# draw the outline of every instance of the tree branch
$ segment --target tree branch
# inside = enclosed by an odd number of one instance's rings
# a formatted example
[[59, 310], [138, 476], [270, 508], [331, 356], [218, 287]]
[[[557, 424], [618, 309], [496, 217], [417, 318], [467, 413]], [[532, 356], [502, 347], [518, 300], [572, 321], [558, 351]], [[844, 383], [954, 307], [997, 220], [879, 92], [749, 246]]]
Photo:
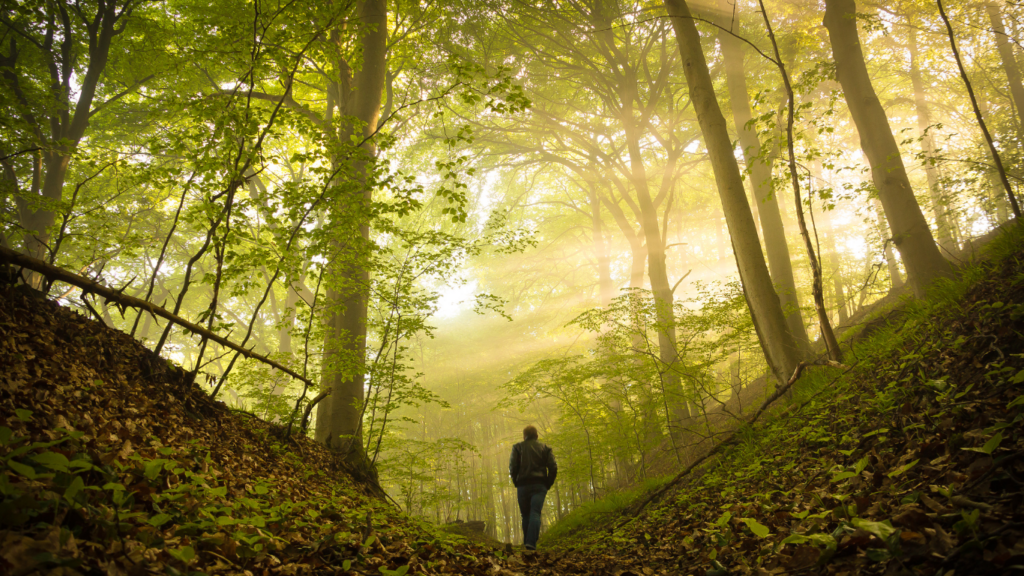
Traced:
[[86, 292], [96, 294], [123, 307], [130, 307], [140, 309], [179, 325], [193, 333], [198, 334], [235, 351], [248, 358], [254, 359], [277, 369], [306, 384], [315, 386], [315, 383], [284, 366], [264, 356], [236, 344], [226, 338], [180, 317], [157, 305], [124, 293], [60, 268], [0, 246], [0, 259], [9, 263], [41, 274], [52, 280], [57, 280], [76, 286]]

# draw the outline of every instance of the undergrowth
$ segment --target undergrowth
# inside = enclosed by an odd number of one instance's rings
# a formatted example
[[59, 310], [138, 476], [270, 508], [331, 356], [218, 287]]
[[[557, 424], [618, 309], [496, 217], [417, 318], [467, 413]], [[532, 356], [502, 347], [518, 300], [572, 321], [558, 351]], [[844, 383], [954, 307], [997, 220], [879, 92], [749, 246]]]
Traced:
[[[556, 523], [545, 543], [581, 554], [632, 554], [645, 564], [659, 559], [679, 570], [724, 574], [734, 569], [743, 574], [755, 569], [882, 572], [894, 566], [896, 572], [931, 573], [960, 566], [977, 573], [997, 573], [1024, 564], [1024, 538], [1018, 538], [1021, 497], [1019, 477], [1024, 413], [1024, 347], [1024, 274], [1021, 233], [1014, 229], [988, 245], [986, 261], [964, 268], [956, 278], [937, 282], [923, 300], [904, 299], [887, 324], [864, 338], [847, 337], [849, 371], [823, 370], [806, 374], [788, 401], [783, 401], [757, 423], [737, 431], [737, 441], [681, 481], [636, 517], [624, 517], [612, 528], [574, 530]], [[592, 510], [627, 508], [619, 494], [606, 504], [593, 503]], [[572, 528], [584, 525], [587, 515], [572, 519]]]
[[592, 525], [596, 521], [603, 522], [620, 514], [632, 503], [642, 496], [650, 493], [662, 487], [672, 479], [672, 475], [666, 475], [646, 479], [641, 483], [622, 490], [607, 493], [597, 500], [585, 503], [561, 518], [544, 533], [539, 541], [540, 547], [547, 547], [555, 545], [571, 537], [578, 532]]

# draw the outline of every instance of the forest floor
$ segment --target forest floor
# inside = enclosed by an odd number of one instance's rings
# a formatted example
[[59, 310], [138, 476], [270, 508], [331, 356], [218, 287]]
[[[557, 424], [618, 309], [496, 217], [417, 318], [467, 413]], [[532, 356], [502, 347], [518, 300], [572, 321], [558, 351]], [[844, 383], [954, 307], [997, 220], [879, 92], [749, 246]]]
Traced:
[[499, 565], [494, 546], [470, 540], [406, 516], [381, 497], [372, 483], [355, 481], [334, 454], [312, 440], [228, 408], [208, 397], [182, 369], [160, 358], [127, 335], [42, 298], [25, 286], [0, 286], [0, 575], [21, 576], [34, 574], [123, 576], [208, 574], [250, 576], [316, 574], [508, 574]]
[[541, 540], [548, 549], [523, 570], [526, 574], [695, 575], [771, 574], [1024, 574], [1024, 245], [1015, 231], [991, 243], [986, 260], [965, 269], [959, 279], [936, 286], [925, 301], [909, 301], [868, 338], [851, 340], [847, 371], [826, 369], [804, 376], [794, 394], [753, 425], [742, 429], [728, 447], [693, 471], [628, 507], [619, 517], [574, 522], [586, 528]]
[[333, 453], [307, 439], [214, 402], [181, 369], [157, 357], [128, 336], [39, 297], [23, 287], [0, 287], [0, 574], [212, 575], [399, 574], [653, 575], [798, 574], [1024, 574], [1024, 247], [1011, 233], [991, 245], [989, 260], [965, 270], [961, 279], [936, 287], [928, 301], [911, 301], [870, 337], [854, 343], [846, 361], [851, 371], [824, 369], [806, 375], [792, 394], [703, 465], [634, 503], [620, 516], [584, 522], [581, 530], [542, 540], [542, 553], [511, 555], [401, 514], [364, 482], [354, 481]]

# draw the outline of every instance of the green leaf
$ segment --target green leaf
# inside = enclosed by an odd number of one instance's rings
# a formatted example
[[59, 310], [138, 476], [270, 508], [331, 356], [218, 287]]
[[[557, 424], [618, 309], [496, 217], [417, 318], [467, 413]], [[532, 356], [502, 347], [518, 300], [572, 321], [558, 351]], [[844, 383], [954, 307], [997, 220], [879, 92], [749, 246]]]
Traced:
[[845, 471], [837, 474], [830, 480], [834, 483], [859, 475], [855, 472], [851, 471]]
[[1002, 433], [998, 431], [994, 436], [987, 441], [981, 448], [962, 448], [962, 450], [978, 452], [983, 454], [990, 455], [997, 449], [1003, 438]]
[[195, 558], [195, 553], [194, 549], [190, 546], [186, 546], [182, 548], [175, 550], [167, 550], [169, 554], [170, 554], [177, 559], [185, 563], [189, 562]]
[[83, 479], [79, 476], [75, 476], [74, 478], [65, 491], [64, 497], [68, 502], [72, 502], [79, 492], [84, 489], [85, 485]]
[[227, 486], [221, 486], [221, 487], [210, 489], [209, 490], [210, 495], [218, 497], [225, 497], [227, 494]]
[[870, 459], [866, 456], [861, 459], [855, 464], [854, 469], [855, 474], [859, 475], [866, 467]]
[[148, 524], [152, 526], [157, 527], [161, 526], [171, 520], [173, 517], [168, 514], [162, 513], [154, 516], [148, 520]]
[[13, 460], [9, 460], [7, 463], [10, 468], [19, 474], [30, 479], [35, 479], [37, 475], [34, 469], [29, 466]]
[[376, 537], [375, 535], [372, 535], [368, 536], [363, 545], [364, 548], [368, 548], [376, 541]]
[[86, 458], [80, 458], [69, 462], [68, 466], [69, 470], [91, 470], [93, 467], [91, 461]]
[[155, 480], [159, 475], [166, 461], [162, 459], [156, 459], [147, 463], [144, 468], [144, 475], [150, 480]]
[[[13, 431], [7, 427], [0, 427], [0, 446], [6, 446], [9, 442], [13, 435]], [[1021, 397], [1024, 398], [1024, 396]]]
[[877, 522], [859, 518], [853, 518], [852, 523], [855, 527], [863, 530], [877, 537], [881, 540], [886, 541], [889, 536], [896, 532], [896, 528], [893, 527], [889, 521]]
[[255, 527], [262, 528], [266, 526], [266, 522], [264, 516], [255, 516], [247, 518], [245, 523], [250, 524]]
[[33, 456], [33, 460], [49, 469], [62, 472], [67, 472], [69, 461], [64, 455], [56, 452], [45, 452], [40, 454]]
[[763, 538], [767, 537], [770, 533], [769, 528], [759, 523], [755, 520], [750, 518], [743, 518], [742, 520], [756, 537]]
[[870, 548], [865, 551], [866, 558], [873, 562], [883, 562], [892, 558], [890, 551], [884, 548]]
[[16, 409], [15, 413], [18, 419], [24, 422], [30, 421], [33, 411], [25, 409]]
[[269, 491], [268, 487], [264, 484], [261, 483], [256, 485], [254, 489], [255, 489], [256, 494], [260, 495], [264, 495], [268, 493]]
[[920, 460], [918, 459], [904, 465], [888, 474], [888, 477], [895, 478], [901, 475], [915, 466]]
[[985, 453], [990, 455], [997, 449], [1001, 442], [1003, 438], [1002, 432], [997, 432], [982, 448]]
[[216, 519], [218, 525], [223, 526], [232, 525], [236, 523], [236, 521], [234, 518], [227, 516], [221, 516]]
[[714, 523], [719, 527], [724, 528], [732, 517], [731, 512], [727, 511]]
[[781, 544], [802, 544], [807, 542], [810, 540], [806, 536], [799, 534], [792, 534], [783, 540], [782, 539]]
[[[1008, 409], [1023, 405], [1024, 405], [1024, 395], [1020, 395], [1009, 403], [1008, 402], [1007, 409]], [[1024, 373], [1024, 371], [1021, 372]]]
[[352, 563], [351, 560], [344, 560], [343, 562], [342, 569], [345, 571], [349, 571], [351, 568]]

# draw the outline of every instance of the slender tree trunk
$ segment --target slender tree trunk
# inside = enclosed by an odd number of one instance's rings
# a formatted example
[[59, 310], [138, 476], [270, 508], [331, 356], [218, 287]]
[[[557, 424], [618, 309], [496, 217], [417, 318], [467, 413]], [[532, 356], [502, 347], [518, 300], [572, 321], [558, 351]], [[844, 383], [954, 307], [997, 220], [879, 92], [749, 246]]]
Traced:
[[952, 52], [972, 105], [978, 125], [989, 150], [1003, 187], [1015, 217], [1019, 223], [1021, 216], [1021, 212], [1010, 183], [1007, 177], [1001, 157], [985, 121], [972, 85], [962, 61], [959, 50], [956, 44], [954, 32], [941, 0], [936, 0], [940, 15], [945, 25]]
[[804, 240], [812, 271], [812, 292], [823, 341], [825, 342], [831, 361], [842, 362], [843, 358], [824, 303], [822, 271], [804, 216], [801, 195], [800, 179], [796, 162], [794, 125], [796, 110], [795, 95], [776, 40], [763, 0], [758, 0], [760, 9], [784, 85], [787, 96], [786, 139], [790, 175], [795, 198], [794, 208], [801, 234]]
[[595, 255], [597, 262], [599, 290], [599, 301], [602, 306], [607, 306], [615, 296], [615, 290], [611, 275], [610, 263], [611, 259], [607, 239], [604, 232], [603, 221], [601, 215], [601, 203], [598, 193], [594, 188], [598, 183], [588, 182], [588, 195], [590, 203], [591, 213], [593, 242]]
[[682, 395], [677, 365], [678, 361], [676, 326], [674, 312], [674, 297], [666, 263], [665, 243], [661, 233], [660, 219], [649, 190], [646, 169], [640, 148], [640, 129], [633, 115], [632, 103], [636, 84], [634, 77], [627, 80], [627, 91], [622, 100], [625, 105], [622, 111], [633, 185], [636, 191], [636, 199], [641, 211], [642, 227], [647, 255], [647, 273], [655, 301], [657, 320], [659, 371], [662, 375], [664, 392], [670, 397], [665, 399], [671, 412], [668, 416], [670, 429], [674, 438], [678, 438], [689, 416]]
[[885, 218], [883, 206], [878, 199], [874, 199], [876, 218], [883, 244], [883, 251], [890, 277], [892, 289], [897, 289], [903, 286], [904, 282], [901, 276], [898, 264], [892, 249], [892, 243], [890, 240], [890, 230], [887, 222]]
[[711, 160], [743, 288], [765, 357], [781, 385], [789, 379], [799, 361], [799, 354], [795, 341], [788, 329], [779, 298], [776, 293], [763, 256], [726, 123], [718, 104], [698, 33], [685, 0], [664, 0], [678, 42], [684, 71], [691, 98]]
[[949, 276], [952, 270], [941, 254], [913, 193], [898, 146], [890, 128], [886, 114], [871, 84], [858, 36], [855, 0], [826, 0], [824, 24], [828, 30], [836, 67], [836, 73], [861, 140], [861, 146], [870, 164], [874, 183], [893, 233], [893, 241], [900, 253], [908, 272], [908, 278], [917, 296], [923, 296], [928, 285], [936, 278]]
[[948, 219], [946, 206], [942, 198], [938, 172], [933, 160], [936, 154], [933, 138], [929, 128], [932, 124], [929, 108], [926, 101], [924, 84], [919, 64], [920, 60], [916, 28], [909, 26], [908, 46], [910, 57], [910, 76], [914, 93], [914, 99], [917, 116], [917, 124], [922, 136], [921, 146], [925, 157], [924, 164], [936, 226], [936, 234], [939, 244], [949, 256], [958, 250]]
[[[763, 156], [761, 144], [755, 130], [750, 124], [752, 116], [745, 74], [742, 41], [732, 34], [723, 31], [718, 34], [722, 53], [734, 123], [752, 181], [771, 276], [785, 313], [788, 326], [803, 356], [810, 352], [809, 340], [800, 308], [790, 256], [777, 196], [772, 189], [772, 158]], [[722, 26], [738, 34], [738, 22], [722, 21]]]
[[835, 305], [838, 315], [838, 322], [840, 326], [846, 323], [849, 318], [848, 306], [845, 294], [841, 265], [831, 213], [827, 211], [820, 214], [819, 220], [822, 224], [825, 241], [825, 248], [828, 252], [828, 258], [834, 293]]
[[1017, 134], [1019, 141], [1024, 141], [1024, 84], [1014, 54], [1013, 48], [1004, 26], [1000, 12], [1000, 2], [987, 2], [986, 9], [994, 33], [997, 47], [1009, 85], [1011, 97], [1017, 114]]

